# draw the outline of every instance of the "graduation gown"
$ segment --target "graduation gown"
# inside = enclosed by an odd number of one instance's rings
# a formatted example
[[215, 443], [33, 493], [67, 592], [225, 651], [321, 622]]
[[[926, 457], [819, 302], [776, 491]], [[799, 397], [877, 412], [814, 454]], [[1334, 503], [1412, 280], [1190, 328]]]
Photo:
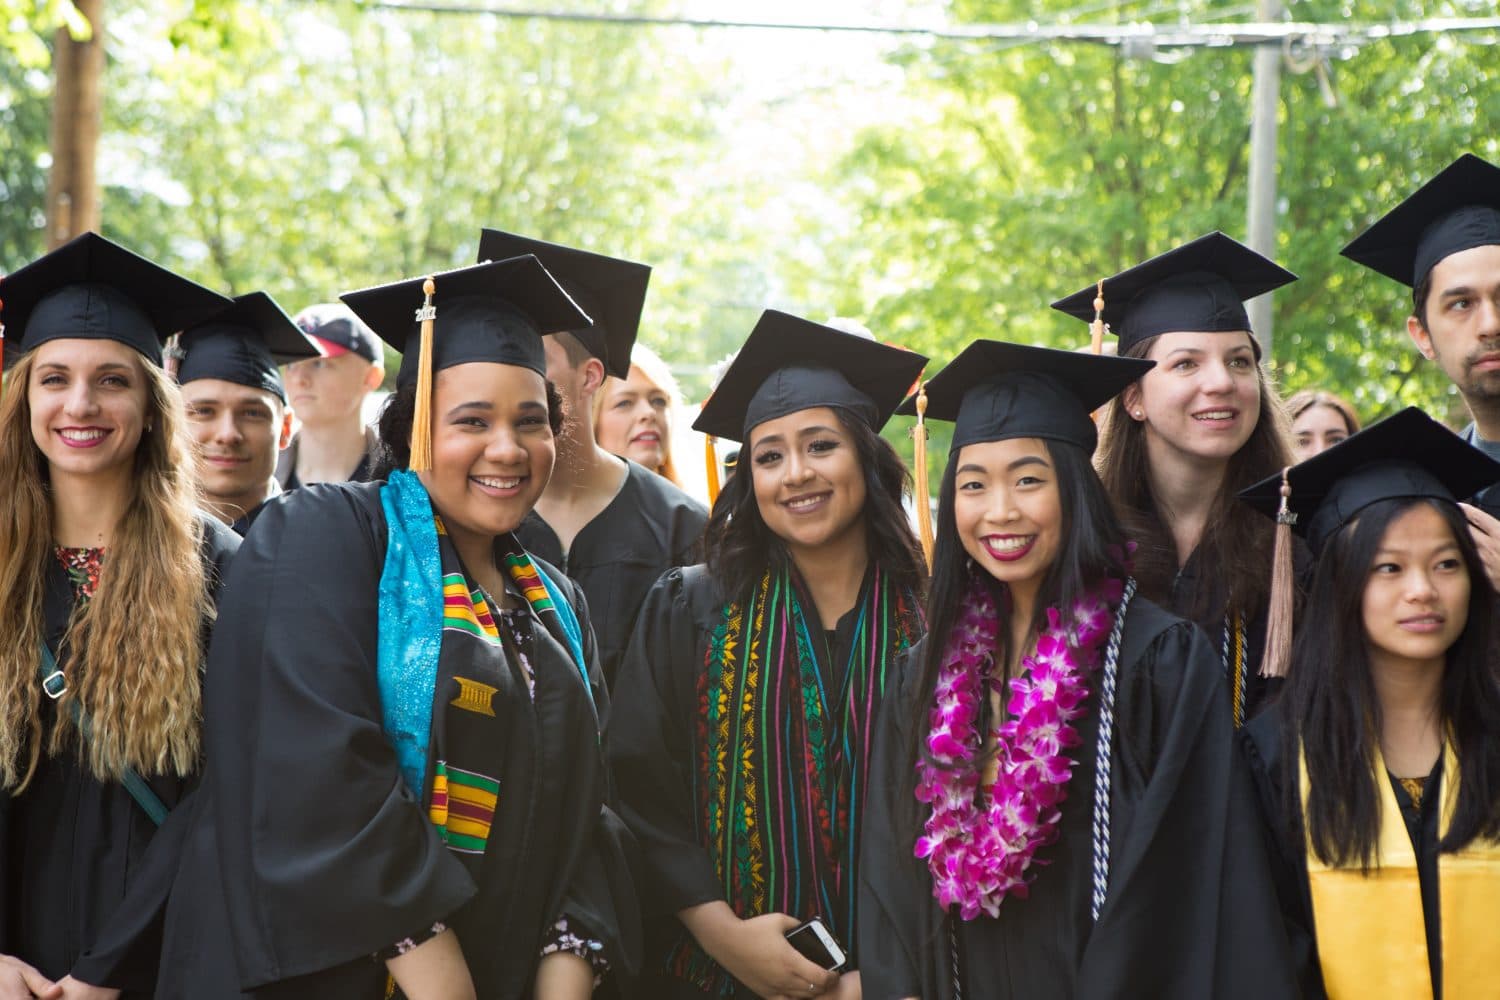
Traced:
[[[1260, 667], [1265, 650], [1269, 608], [1262, 607], [1257, 614], [1245, 622], [1245, 687], [1242, 718], [1248, 722], [1279, 696], [1284, 678], [1261, 676]], [[1208, 606], [1221, 609], [1226, 605], [1228, 595], [1222, 578], [1201, 565], [1200, 552], [1195, 550], [1173, 579], [1167, 593], [1161, 597], [1161, 605], [1171, 614], [1190, 618], [1190, 610], [1197, 601], [1199, 590], [1207, 586], [1214, 595]], [[1231, 679], [1223, 672], [1225, 617], [1221, 611], [1215, 615], [1197, 622], [1206, 635], [1220, 665], [1226, 688], [1230, 689]], [[1302, 539], [1293, 536], [1293, 570], [1299, 593], [1305, 592], [1314, 568], [1310, 553]], [[1267, 574], [1271, 568], [1271, 553], [1269, 549], [1265, 554]], [[1244, 516], [1261, 516], [1247, 510]]]
[[[607, 742], [611, 766], [620, 788], [622, 813], [640, 845], [643, 862], [642, 908], [646, 926], [646, 946], [639, 996], [655, 998], [701, 998], [707, 995], [695, 984], [669, 973], [672, 951], [687, 935], [675, 913], [690, 906], [726, 899], [725, 884], [699, 831], [695, 754], [701, 750], [694, 733], [704, 710], [699, 703], [699, 686], [714, 637], [722, 622], [726, 599], [719, 584], [702, 565], [668, 571], [648, 595], [616, 686]], [[818, 621], [810, 601], [802, 604], [825, 691], [840, 689], [831, 664], [847, 664], [856, 636], [859, 605], [843, 616], [831, 631]], [[798, 919], [821, 916], [836, 936], [852, 920], [856, 886], [850, 881], [822, 908], [816, 899], [804, 899]], [[790, 847], [785, 835], [773, 854], [786, 870], [811, 868], [806, 844]], [[845, 845], [867, 828], [865, 818], [854, 816], [834, 833]], [[868, 768], [868, 733], [865, 748], [859, 748], [839, 766]], [[910, 634], [921, 628], [913, 607], [910, 621], [884, 623], [893, 631], [903, 628]], [[853, 937], [839, 941], [851, 958], [849, 969], [858, 966]], [[740, 986], [732, 995], [748, 999], [755, 995]], [[851, 738], [847, 731], [829, 745]], [[885, 690], [895, 683], [888, 671]], [[879, 712], [879, 696], [869, 711]], [[894, 655], [889, 670], [896, 670]]]
[[[206, 709], [210, 760], [167, 919], [160, 997], [383, 997], [387, 972], [374, 954], [443, 920], [456, 931], [480, 997], [500, 999], [528, 995], [545, 933], [560, 916], [603, 945], [613, 966], [628, 969], [637, 950], [629, 836], [605, 804], [606, 784], [594, 697], [605, 708], [586, 609], [575, 587], [554, 571], [576, 609], [594, 684], [587, 686], [568, 648], [523, 604], [530, 627], [529, 649], [486, 641], [455, 617], [449, 596], [432, 699], [432, 731], [423, 794], [409, 792], [384, 729], [377, 675], [378, 591], [388, 535], [377, 483], [306, 486], [266, 504], [247, 537], [229, 582], [238, 599], [225, 604], [211, 651]], [[438, 538], [447, 592], [478, 593], [445, 535]], [[441, 834], [432, 818], [439, 789], [452, 815], [472, 806], [469, 828], [450, 820]], [[534, 669], [535, 696], [528, 693], [520, 656]]]
[[[180, 845], [185, 809], [177, 809], [197, 782], [197, 776], [141, 775], [172, 814], [159, 830], [121, 783], [100, 781], [70, 754], [55, 758], [43, 753], [28, 788], [18, 796], [0, 794], [0, 953], [15, 955], [55, 980], [71, 974], [85, 982], [122, 989], [127, 997], [151, 996], [159, 949], [161, 917]], [[45, 639], [56, 654], [75, 605], [73, 586], [60, 562], [48, 558], [43, 605]], [[208, 514], [197, 515], [202, 532], [201, 555], [212, 601], [217, 602], [221, 583], [240, 539]], [[45, 732], [55, 724], [56, 703], [44, 697], [41, 701]]]
[[570, 548], [564, 552], [556, 532], [533, 510], [515, 533], [530, 553], [558, 567], [580, 585], [587, 600], [597, 635], [603, 676], [611, 688], [646, 594], [666, 570], [699, 561], [699, 544], [707, 519], [707, 508], [666, 479], [627, 459], [627, 476], [618, 493], [603, 510], [577, 533]]
[[[1304, 998], [1326, 997], [1318, 954], [1305, 846], [1291, 834], [1293, 818], [1287, 816], [1283, 795], [1289, 775], [1282, 745], [1282, 729], [1286, 722], [1279, 707], [1273, 707], [1240, 733], [1260, 802], [1266, 838], [1273, 860], [1273, 873]], [[1420, 806], [1414, 804], [1408, 792], [1388, 773], [1381, 778], [1390, 782], [1416, 857], [1429, 970], [1434, 996], [1442, 997], [1442, 945], [1439, 892], [1440, 797], [1437, 793], [1443, 764], [1441, 755], [1424, 785], [1430, 794], [1423, 794]]]
[[[1111, 861], [1107, 896], [1097, 924], [1090, 920], [1093, 803], [1099, 683], [1091, 683], [1087, 713], [1074, 724], [1083, 743], [1069, 754], [1076, 761], [1056, 843], [1040, 850], [1027, 898], [1007, 897], [998, 917], [956, 923], [965, 998], [1257, 998], [1295, 997], [1280, 918], [1257, 823], [1248, 775], [1235, 753], [1216, 653], [1192, 625], [1137, 597], [1130, 605], [1122, 639], [1111, 760]], [[949, 923], [934, 897], [926, 862], [912, 854], [923, 816], [913, 795], [913, 718], [928, 715], [912, 706], [921, 647], [910, 652], [899, 696], [888, 696], [876, 745], [861, 876], [859, 928], [863, 994], [869, 1000], [911, 997], [945, 1000], [954, 996]]]

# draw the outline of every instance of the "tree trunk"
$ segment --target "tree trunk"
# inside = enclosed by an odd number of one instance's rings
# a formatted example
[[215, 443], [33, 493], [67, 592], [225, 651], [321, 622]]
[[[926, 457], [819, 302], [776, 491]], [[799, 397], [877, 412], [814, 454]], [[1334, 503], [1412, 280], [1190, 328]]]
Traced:
[[100, 225], [100, 202], [96, 173], [96, 159], [102, 121], [102, 80], [105, 62], [103, 18], [103, 0], [74, 0], [74, 5], [92, 26], [92, 34], [85, 42], [73, 39], [66, 28], [58, 30], [54, 53], [55, 94], [52, 127], [52, 163], [47, 192], [47, 245], [51, 250], [86, 230], [97, 230]]

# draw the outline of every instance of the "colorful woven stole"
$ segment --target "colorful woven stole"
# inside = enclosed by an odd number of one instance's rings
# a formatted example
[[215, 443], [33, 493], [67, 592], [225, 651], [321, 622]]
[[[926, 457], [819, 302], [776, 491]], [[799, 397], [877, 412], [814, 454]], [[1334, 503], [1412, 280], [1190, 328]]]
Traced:
[[[1378, 997], [1388, 1000], [1431, 1000], [1432, 994], [1417, 857], [1377, 747], [1374, 770], [1380, 790], [1381, 828], [1378, 843], [1378, 865], [1366, 876], [1357, 864], [1334, 869], [1321, 862], [1308, 845], [1306, 856], [1319, 960], [1329, 1000]], [[1500, 996], [1495, 967], [1496, 926], [1500, 926], [1500, 843], [1477, 839], [1456, 854], [1440, 853], [1438, 861], [1443, 994], [1455, 998]], [[1440, 786], [1426, 793], [1440, 795], [1441, 831], [1448, 831], [1456, 805], [1458, 762], [1452, 746], [1445, 744]], [[1299, 763], [1305, 807], [1309, 782], [1305, 758]]]
[[[741, 918], [779, 911], [802, 917], [819, 916], [847, 949], [852, 947], [859, 830], [876, 714], [894, 658], [921, 635], [922, 619], [916, 596], [875, 567], [867, 576], [857, 606], [857, 623], [847, 663], [817, 665], [826, 655], [822, 635], [812, 635], [802, 610], [804, 597], [792, 570], [766, 573], [746, 606], [728, 603], [707, 647], [704, 668], [698, 679], [693, 793], [697, 839], [708, 849], [729, 904]], [[668, 957], [670, 973], [718, 996], [731, 995], [735, 982], [684, 932]]]
[[[379, 589], [377, 669], [383, 727], [396, 752], [404, 780], [419, 801], [423, 796], [431, 733], [432, 701], [437, 679], [446, 597], [437, 537], [441, 527], [424, 487], [416, 475], [403, 470], [393, 472], [380, 492], [388, 533], [387, 549]], [[521, 590], [542, 625], [569, 648], [592, 701], [593, 696], [581, 643], [581, 631], [576, 616], [558, 588], [510, 535], [510, 543], [498, 559]]]

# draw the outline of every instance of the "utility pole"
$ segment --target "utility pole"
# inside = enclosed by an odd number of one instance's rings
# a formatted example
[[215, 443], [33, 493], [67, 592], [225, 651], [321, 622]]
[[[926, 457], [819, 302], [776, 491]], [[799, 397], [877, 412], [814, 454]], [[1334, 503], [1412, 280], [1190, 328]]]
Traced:
[[73, 0], [75, 7], [91, 26], [90, 38], [76, 41], [65, 26], [57, 31], [54, 53], [55, 89], [51, 141], [52, 161], [47, 194], [47, 245], [50, 250], [87, 230], [100, 228], [100, 202], [96, 171], [96, 156], [102, 124], [102, 81], [105, 64], [103, 17], [103, 0]]
[[[1248, 245], [1259, 253], [1274, 259], [1276, 250], [1277, 148], [1281, 46], [1278, 42], [1266, 41], [1256, 45], [1253, 60], [1252, 111], [1247, 222]], [[1270, 360], [1273, 340], [1272, 292], [1249, 301], [1247, 307], [1251, 325], [1259, 341], [1264, 357]], [[1257, 16], [1261, 23], [1269, 24], [1279, 19], [1282, 12], [1281, 0], [1257, 0]]]

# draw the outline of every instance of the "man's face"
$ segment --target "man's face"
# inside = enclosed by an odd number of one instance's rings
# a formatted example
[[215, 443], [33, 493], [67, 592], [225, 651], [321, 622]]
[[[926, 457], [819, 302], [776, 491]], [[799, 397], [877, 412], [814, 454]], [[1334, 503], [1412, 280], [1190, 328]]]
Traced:
[[312, 358], [294, 363], [285, 368], [285, 380], [289, 401], [303, 424], [314, 427], [334, 424], [358, 415], [366, 395], [379, 385], [381, 370], [358, 354], [348, 352], [335, 356]]
[[1408, 319], [1408, 332], [1425, 357], [1437, 362], [1466, 399], [1500, 403], [1500, 245], [1487, 245], [1455, 253], [1439, 261], [1432, 269], [1425, 310], [1426, 327], [1414, 316]]
[[290, 437], [291, 412], [270, 392], [219, 379], [196, 379], [182, 386], [189, 430], [196, 443], [201, 484], [209, 500], [249, 508], [263, 500], [274, 471], [279, 450], [285, 447]]

